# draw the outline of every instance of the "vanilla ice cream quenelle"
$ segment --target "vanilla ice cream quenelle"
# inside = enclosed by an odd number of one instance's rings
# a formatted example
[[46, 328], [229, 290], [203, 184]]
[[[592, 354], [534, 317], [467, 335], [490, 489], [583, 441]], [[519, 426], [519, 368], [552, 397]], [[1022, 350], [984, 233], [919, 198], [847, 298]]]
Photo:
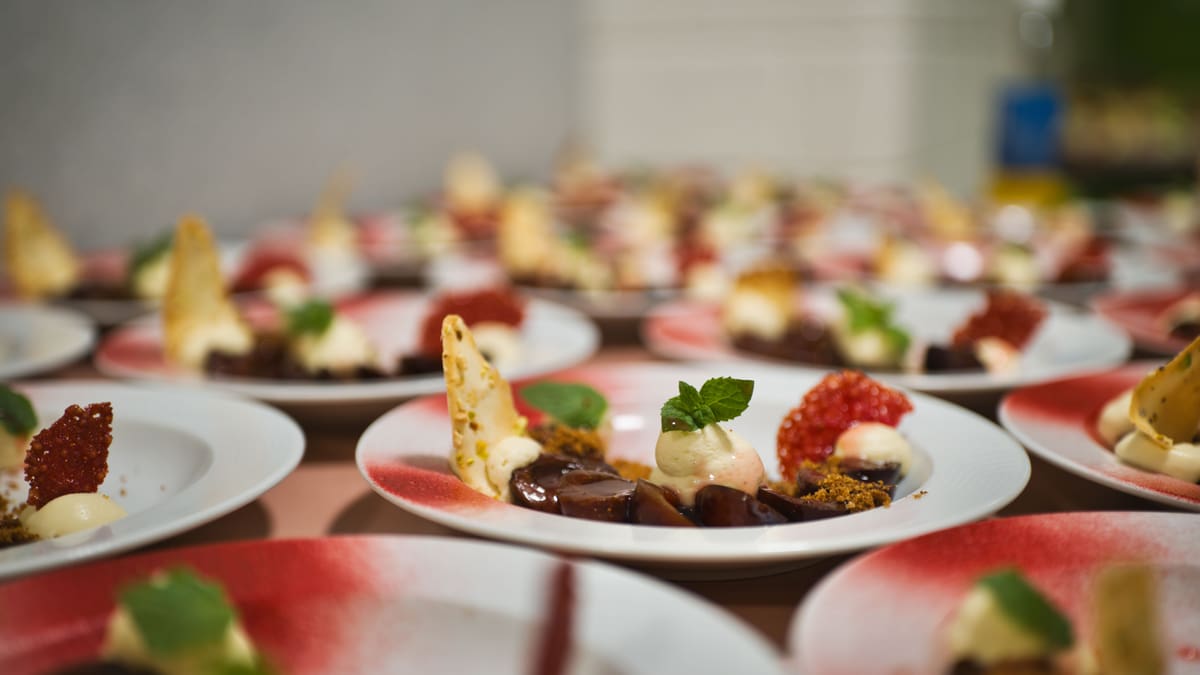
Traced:
[[667, 401], [662, 408], [662, 430], [655, 448], [655, 466], [652, 470], [650, 482], [675, 489], [684, 505], [693, 505], [697, 491], [709, 485], [721, 485], [754, 494], [766, 478], [764, 465], [756, 450], [744, 439], [719, 423], [736, 417], [747, 408], [753, 389], [753, 381], [730, 378], [712, 378], [698, 390], [684, 382], [679, 383], [680, 395]]

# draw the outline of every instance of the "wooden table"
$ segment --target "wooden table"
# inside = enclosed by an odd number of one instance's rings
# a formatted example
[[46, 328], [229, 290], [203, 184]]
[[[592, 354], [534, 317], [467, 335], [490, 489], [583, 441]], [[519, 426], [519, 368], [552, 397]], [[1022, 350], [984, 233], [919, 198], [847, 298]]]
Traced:
[[[362, 420], [337, 427], [315, 426], [300, 418], [308, 440], [304, 459], [297, 470], [254, 502], [230, 514], [188, 532], [147, 547], [151, 550], [243, 539], [307, 537], [355, 533], [433, 535], [459, 537], [466, 536], [408, 514], [373, 493], [354, 466], [355, 443], [370, 420]], [[816, 582], [851, 556], [836, 556], [784, 573], [759, 578], [724, 581], [670, 581], [738, 615], [782, 649], [793, 611]], [[1078, 478], [1034, 457], [1032, 477], [1024, 492], [998, 515], [1008, 515], [1085, 510], [1169, 510], [1154, 503], [1120, 493]], [[592, 359], [591, 363], [623, 363], [655, 359], [644, 348], [629, 345], [605, 348]], [[72, 365], [41, 379], [95, 378], [100, 377], [88, 362]], [[994, 420], [999, 395], [956, 401]]]

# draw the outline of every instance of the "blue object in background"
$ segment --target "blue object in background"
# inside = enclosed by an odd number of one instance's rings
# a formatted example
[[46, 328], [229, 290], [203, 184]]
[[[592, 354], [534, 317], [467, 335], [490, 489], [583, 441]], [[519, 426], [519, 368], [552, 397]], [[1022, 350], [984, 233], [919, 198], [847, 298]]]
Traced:
[[998, 137], [997, 160], [1000, 167], [1011, 169], [1052, 169], [1059, 165], [1060, 138], [1063, 104], [1061, 94], [1057, 86], [1049, 83], [1023, 83], [1004, 87], [1000, 92], [998, 104]]

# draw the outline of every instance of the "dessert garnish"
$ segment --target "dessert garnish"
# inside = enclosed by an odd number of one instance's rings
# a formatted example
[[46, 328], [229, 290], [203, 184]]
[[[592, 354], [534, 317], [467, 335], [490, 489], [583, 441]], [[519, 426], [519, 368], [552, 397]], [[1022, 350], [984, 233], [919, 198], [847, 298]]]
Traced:
[[418, 346], [415, 353], [403, 359], [401, 367], [404, 372], [437, 372], [440, 366], [439, 358], [443, 350], [442, 326], [444, 317], [452, 314], [460, 316], [471, 329], [476, 343], [490, 362], [503, 367], [513, 364], [521, 357], [521, 344], [518, 331], [525, 318], [525, 306], [521, 299], [509, 289], [486, 288], [482, 289], [442, 293], [435, 298], [427, 310], [420, 329]]
[[136, 297], [148, 300], [159, 300], [165, 295], [170, 275], [170, 262], [173, 237], [171, 233], [167, 232], [156, 238], [142, 244], [133, 249], [128, 267], [127, 278], [127, 285]]
[[237, 611], [219, 584], [202, 578], [184, 567], [156, 572], [146, 580], [131, 584], [120, 590], [116, 608], [110, 618], [100, 656], [102, 663], [112, 663], [165, 675], [210, 675], [216, 673], [231, 675], [267, 675], [276, 671], [255, 647], [240, 623]]
[[843, 321], [834, 325], [834, 334], [840, 351], [847, 361], [860, 367], [875, 368], [894, 368], [900, 365], [906, 354], [911, 340], [907, 332], [897, 325], [893, 317], [895, 306], [852, 287], [843, 287], [836, 292], [843, 311]]
[[33, 538], [50, 538], [100, 526], [126, 516], [124, 509], [98, 491], [108, 472], [108, 448], [112, 439], [112, 408], [110, 403], [104, 402], [81, 407], [77, 405], [68, 406], [61, 418], [32, 438], [26, 455], [24, 476], [28, 486], [27, 506], [19, 512], [19, 522]]
[[311, 300], [285, 310], [286, 332], [291, 357], [308, 373], [327, 373], [335, 377], [350, 377], [361, 369], [376, 370], [377, 354], [370, 340], [359, 325], [337, 313], [331, 304], [322, 300]]
[[954, 674], [1002, 675], [1009, 673], [1035, 673], [1046, 675], [1122, 674], [1157, 675], [1165, 670], [1157, 607], [1157, 582], [1154, 571], [1145, 565], [1120, 563], [1101, 568], [1092, 583], [1090, 644], [1077, 638], [1077, 634], [1090, 635], [1073, 626], [1070, 619], [1016, 569], [1008, 568], [992, 572], [979, 579], [960, 603], [946, 633]]
[[763, 461], [752, 446], [723, 423], [738, 417], [750, 404], [754, 382], [726, 377], [710, 379], [698, 387], [679, 381], [678, 394], [662, 404], [654, 467], [626, 460], [607, 461], [607, 403], [601, 393], [584, 384], [547, 382], [525, 386], [520, 394], [530, 405], [546, 413], [548, 420], [531, 427], [514, 405], [510, 387], [481, 354], [462, 318], [451, 314], [443, 322], [445, 374], [452, 433], [451, 469], [468, 485], [482, 494], [526, 508], [577, 518], [649, 525], [693, 527], [699, 525], [718, 527], [767, 525], [818, 519], [889, 505], [894, 487], [911, 462], [911, 449], [899, 434], [886, 427], [899, 441], [863, 423], [837, 438], [840, 453], [831, 460], [805, 467], [786, 483], [767, 484]]
[[607, 401], [602, 394], [586, 384], [544, 381], [527, 385], [521, 389], [520, 396], [529, 405], [545, 413], [557, 422], [570, 428], [594, 430], [600, 427], [607, 410]]
[[344, 204], [350, 189], [350, 181], [347, 173], [339, 172], [332, 176], [319, 198], [310, 217], [308, 225], [308, 241], [318, 253], [352, 253], [357, 245], [357, 231], [354, 224], [345, 216]]
[[1157, 321], [1164, 333], [1180, 339], [1192, 340], [1200, 336], [1200, 292], [1193, 292], [1173, 303], [1160, 314]]
[[14, 190], [8, 193], [5, 203], [5, 263], [15, 288], [20, 296], [30, 299], [40, 299], [66, 295], [76, 286], [80, 278], [81, 266], [67, 239], [54, 226], [35, 199], [24, 191]]
[[1074, 630], [1065, 615], [1015, 569], [1002, 569], [979, 579], [960, 605], [949, 630], [950, 649], [956, 661], [966, 661], [985, 669], [1012, 662], [1026, 662], [1048, 660], [1075, 645]]
[[[903, 416], [912, 410], [912, 405], [904, 394], [875, 381], [858, 371], [843, 371], [825, 376], [784, 419], [778, 431], [777, 450], [780, 468], [786, 480], [795, 480], [804, 461], [822, 462], [833, 454], [841, 436], [858, 425], [866, 423], [878, 423], [894, 430]], [[875, 433], [888, 434], [877, 427], [867, 427]]]
[[28, 398], [6, 385], [0, 384], [0, 470], [18, 468], [23, 466], [31, 435], [37, 424], [36, 414]]
[[185, 216], [179, 220], [174, 239], [171, 263], [171, 273], [163, 306], [164, 345], [167, 358], [174, 363], [190, 369], [201, 369], [210, 353], [215, 352], [238, 355], [249, 353], [254, 346], [253, 333], [228, 297], [220, 271], [218, 256], [211, 233], [203, 220], [195, 216]]

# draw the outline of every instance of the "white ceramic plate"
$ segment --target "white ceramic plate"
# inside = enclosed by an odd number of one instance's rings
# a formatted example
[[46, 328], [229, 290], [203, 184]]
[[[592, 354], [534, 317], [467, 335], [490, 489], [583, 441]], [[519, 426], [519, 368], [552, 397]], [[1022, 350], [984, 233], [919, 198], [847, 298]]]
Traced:
[[[997, 374], [982, 372], [916, 373], [872, 372], [872, 376], [895, 385], [933, 393], [954, 393], [1000, 391], [1069, 374], [1116, 365], [1125, 361], [1131, 349], [1130, 339], [1122, 332], [1101, 318], [1048, 301], [1049, 315], [1023, 353], [1019, 367], [1011, 373]], [[801, 373], [825, 372], [828, 368], [780, 361], [735, 349], [723, 333], [718, 305], [692, 302], [679, 302], [663, 305], [653, 310], [643, 323], [642, 334], [646, 345], [657, 354], [670, 358], [691, 360], [770, 363], [776, 368]], [[894, 292], [897, 323], [909, 331], [915, 340], [948, 342], [952, 330], [985, 304], [983, 292], [968, 290]], [[817, 313], [828, 317], [836, 304], [829, 287], [812, 287], [802, 301]]]
[[1198, 291], [1182, 287], [1165, 288], [1134, 291], [1118, 291], [1102, 295], [1093, 299], [1092, 305], [1096, 312], [1127, 332], [1141, 349], [1166, 355], [1173, 355], [1183, 350], [1190, 341], [1167, 334], [1161, 323], [1161, 317], [1167, 309], [1190, 294]]
[[[114, 420], [108, 475], [100, 490], [122, 506], [129, 514], [112, 524], [65, 537], [0, 549], [0, 578], [45, 569], [121, 551], [174, 535], [230, 512], [256, 498], [292, 471], [301, 459], [305, 443], [303, 433], [290, 418], [266, 406], [241, 399], [208, 393], [157, 388], [138, 388], [102, 382], [19, 383], [14, 387], [29, 397], [38, 415], [39, 429], [51, 425], [69, 405], [111, 401]], [[8, 474], [0, 484], [0, 493], [16, 504], [25, 501], [25, 484], [19, 471]]]
[[[774, 649], [742, 623], [682, 590], [618, 568], [592, 562], [570, 562], [526, 549], [448, 538], [394, 537], [343, 537], [326, 539], [251, 541], [159, 552], [60, 571], [0, 587], [0, 605], [12, 610], [0, 614], [0, 670], [8, 675], [37, 675], [96, 658], [117, 588], [163, 567], [184, 565], [221, 582], [239, 609], [248, 634], [281, 672], [296, 675], [336, 673], [488, 673], [497, 675], [562, 672], [585, 674], [736, 673], [781, 674], [784, 668]], [[562, 646], [565, 669], [537, 665], [556, 662], [543, 645]]]
[[[160, 380], [216, 387], [267, 401], [285, 404], [344, 403], [394, 400], [444, 391], [444, 381], [441, 374], [403, 376], [359, 383], [307, 382], [205, 376], [180, 369], [166, 362], [163, 354], [160, 321], [157, 316], [118, 328], [104, 340], [96, 354], [96, 365], [104, 374], [144, 380]], [[586, 318], [574, 310], [537, 300], [528, 302], [525, 321], [521, 329], [521, 355], [519, 361], [504, 370], [506, 376], [516, 378], [536, 376], [571, 366], [589, 357], [597, 348], [599, 339], [596, 329]], [[378, 292], [337, 301], [338, 310], [361, 324], [387, 363], [414, 348], [429, 299], [423, 294], [398, 292]]]
[[1086, 479], [1130, 494], [1179, 508], [1200, 511], [1200, 485], [1133, 467], [1121, 462], [1110, 448], [1103, 443], [1096, 430], [1096, 422], [1104, 405], [1124, 391], [1131, 388], [1162, 362], [1137, 362], [1115, 370], [1052, 381], [1018, 390], [1008, 395], [999, 408], [999, 418], [1003, 425], [1032, 452], [1049, 462]]
[[945, 647], [945, 629], [962, 599], [978, 577], [1002, 567], [1016, 566], [1070, 616], [1074, 625], [1086, 627], [1091, 588], [1096, 573], [1109, 563], [1137, 561], [1151, 565], [1159, 574], [1161, 615], [1169, 673], [1200, 673], [1200, 566], [1200, 520], [1186, 514], [1101, 512], [1054, 514], [990, 520], [902, 542], [863, 556], [839, 568], [813, 589], [793, 618], [788, 638], [789, 650], [799, 672], [809, 675], [889, 675], [948, 672], [950, 658]]
[[[897, 489], [897, 499], [890, 507], [814, 522], [747, 528], [667, 528], [597, 522], [542, 513], [487, 498], [463, 484], [449, 469], [451, 434], [444, 396], [425, 398], [397, 407], [370, 426], [359, 441], [356, 458], [360, 470], [377, 492], [401, 508], [448, 527], [488, 537], [606, 558], [679, 566], [755, 566], [851, 551], [894, 541], [983, 517], [1003, 507], [1023, 489], [1031, 470], [1026, 454], [1001, 429], [972, 413], [934, 398], [913, 394], [914, 411], [899, 426], [916, 449], [914, 465]], [[608, 457], [633, 460], [652, 465], [662, 402], [676, 394], [679, 379], [698, 385], [711, 376], [752, 378], [757, 383], [749, 410], [729, 425], [759, 450], [769, 474], [778, 478], [775, 443], [777, 429], [784, 416], [819, 379], [816, 375], [782, 372], [739, 364], [703, 368], [662, 364], [630, 364], [579, 368], [553, 377], [557, 381], [586, 381], [607, 396], [614, 430]]]
[[0, 381], [40, 373], [65, 365], [86, 354], [95, 343], [95, 327], [87, 317], [71, 310], [31, 304], [0, 304]]

